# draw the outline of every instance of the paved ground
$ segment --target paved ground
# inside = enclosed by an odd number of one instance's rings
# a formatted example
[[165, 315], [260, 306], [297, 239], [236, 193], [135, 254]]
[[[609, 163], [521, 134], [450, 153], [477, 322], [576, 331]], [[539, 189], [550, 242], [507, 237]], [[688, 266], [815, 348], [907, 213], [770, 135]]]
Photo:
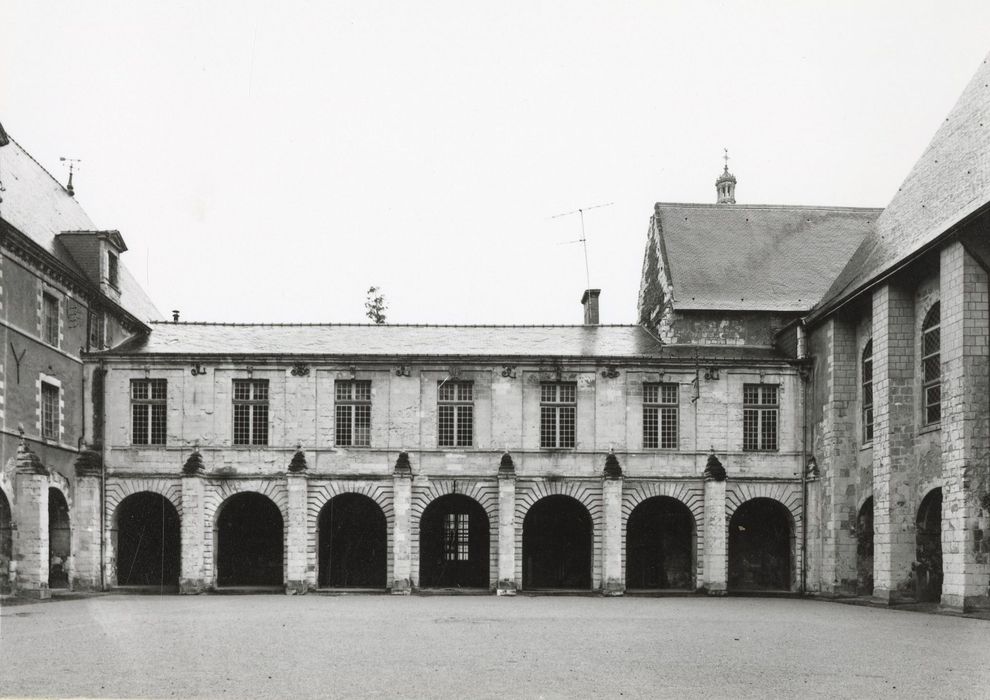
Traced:
[[634, 697], [990, 697], [990, 622], [805, 600], [753, 598], [639, 598], [549, 597], [229, 596], [169, 597], [112, 595], [93, 598], [2, 607], [0, 611], [0, 696], [214, 697]]

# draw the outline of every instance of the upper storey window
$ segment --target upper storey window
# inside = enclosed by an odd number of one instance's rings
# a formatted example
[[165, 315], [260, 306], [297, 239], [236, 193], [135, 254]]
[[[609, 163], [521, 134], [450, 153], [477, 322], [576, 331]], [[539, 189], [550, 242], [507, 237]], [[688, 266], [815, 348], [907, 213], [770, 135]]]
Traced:
[[238, 445], [267, 445], [269, 426], [269, 380], [257, 380], [235, 379], [233, 383], [233, 444]]
[[576, 432], [576, 383], [572, 382], [541, 383], [541, 418], [540, 431], [542, 448], [575, 448]]
[[473, 382], [445, 381], [438, 384], [438, 446], [443, 447], [470, 447], [473, 443]]
[[778, 449], [778, 392], [779, 386], [775, 384], [745, 384], [743, 401], [744, 407], [743, 416], [744, 420], [743, 449], [749, 451], [774, 451]]
[[41, 381], [41, 433], [43, 438], [49, 440], [59, 440], [60, 434], [60, 388], [56, 385]]
[[861, 365], [862, 379], [862, 425], [863, 443], [872, 442], [874, 435], [874, 411], [873, 388], [873, 352], [872, 339], [866, 345], [863, 352]]
[[117, 255], [111, 252], [108, 252], [108, 280], [111, 285], [115, 287], [119, 287], [119, 263]]
[[132, 445], [166, 445], [167, 407], [167, 379], [136, 379], [131, 381], [132, 423]]
[[371, 391], [371, 380], [338, 380], [335, 384], [335, 444], [341, 446], [370, 447]]
[[46, 343], [58, 347], [59, 343], [59, 301], [57, 297], [47, 293], [43, 293], [43, 306], [42, 310], [43, 314], [43, 338]]
[[678, 447], [678, 385], [674, 383], [648, 383], [643, 385], [643, 447], [647, 449], [654, 448], [674, 449]]
[[922, 327], [921, 345], [923, 384], [923, 395], [924, 421], [926, 425], [937, 423], [941, 420], [941, 372], [940, 349], [940, 304], [936, 302], [926, 314]]

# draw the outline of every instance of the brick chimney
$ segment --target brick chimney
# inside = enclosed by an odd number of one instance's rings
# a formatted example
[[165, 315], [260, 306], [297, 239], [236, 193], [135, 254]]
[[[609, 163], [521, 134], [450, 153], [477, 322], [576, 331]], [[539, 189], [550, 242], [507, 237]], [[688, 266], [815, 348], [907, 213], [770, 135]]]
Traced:
[[600, 289], [588, 289], [584, 291], [581, 301], [584, 308], [584, 325], [599, 325], [599, 298], [601, 291]]

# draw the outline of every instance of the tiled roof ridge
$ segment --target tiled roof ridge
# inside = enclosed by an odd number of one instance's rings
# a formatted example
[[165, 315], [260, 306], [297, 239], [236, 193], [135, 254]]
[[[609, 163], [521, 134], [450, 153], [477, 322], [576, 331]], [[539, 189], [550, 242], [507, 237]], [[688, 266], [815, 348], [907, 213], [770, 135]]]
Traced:
[[400, 323], [392, 324], [358, 323], [281, 322], [240, 322], [180, 321], [157, 320], [148, 322], [152, 326], [200, 326], [237, 327], [354, 327], [417, 328], [603, 328], [643, 328], [638, 324], [424, 324]]
[[846, 206], [812, 205], [766, 204], [732, 204], [732, 205], [712, 203], [672, 202], [658, 202], [654, 206], [665, 207], [672, 207], [729, 210], [737, 209], [758, 210], [811, 210], [834, 211], [865, 212], [882, 212], [885, 207], [852, 207]]
[[63, 184], [43, 165], [23, 146], [8, 132], [6, 132], [9, 141], [15, 144], [20, 150], [23, 153], [35, 163], [44, 173], [50, 177], [52, 181], [60, 187], [64, 193], [68, 196], [68, 192]]

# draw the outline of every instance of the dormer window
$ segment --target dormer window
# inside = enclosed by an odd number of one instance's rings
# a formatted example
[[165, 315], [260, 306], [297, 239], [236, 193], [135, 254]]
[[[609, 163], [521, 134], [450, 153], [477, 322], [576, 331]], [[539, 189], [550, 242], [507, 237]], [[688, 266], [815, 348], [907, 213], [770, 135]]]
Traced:
[[109, 284], [115, 287], [119, 287], [119, 277], [118, 256], [112, 252], [108, 252], [108, 278]]

